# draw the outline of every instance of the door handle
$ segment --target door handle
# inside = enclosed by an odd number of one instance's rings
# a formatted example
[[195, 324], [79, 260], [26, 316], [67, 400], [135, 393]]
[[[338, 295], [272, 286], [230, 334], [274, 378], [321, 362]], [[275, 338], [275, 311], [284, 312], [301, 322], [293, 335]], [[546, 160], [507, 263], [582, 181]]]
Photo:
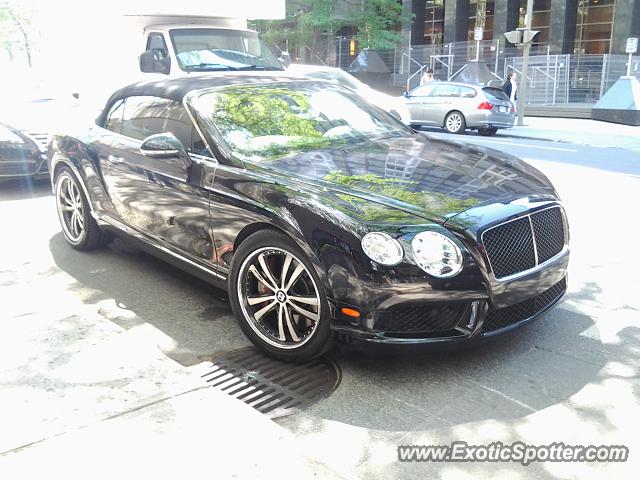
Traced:
[[124, 162], [124, 158], [112, 155], [110, 155], [106, 158], [112, 163], [117, 164], [122, 163]]

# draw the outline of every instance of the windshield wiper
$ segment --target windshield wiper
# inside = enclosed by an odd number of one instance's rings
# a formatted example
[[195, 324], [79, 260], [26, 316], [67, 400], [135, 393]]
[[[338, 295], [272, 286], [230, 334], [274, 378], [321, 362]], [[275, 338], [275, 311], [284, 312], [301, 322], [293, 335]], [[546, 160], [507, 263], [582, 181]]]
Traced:
[[234, 71], [239, 69], [229, 65], [217, 63], [201, 63], [195, 64], [185, 65], [184, 69], [209, 69], [226, 70], [230, 70]]
[[245, 65], [247, 66], [237, 67], [237, 70], [253, 70], [268, 71], [266, 70], [273, 71], [278, 71], [282, 70], [282, 69], [275, 67], [270, 66], [250, 65]]

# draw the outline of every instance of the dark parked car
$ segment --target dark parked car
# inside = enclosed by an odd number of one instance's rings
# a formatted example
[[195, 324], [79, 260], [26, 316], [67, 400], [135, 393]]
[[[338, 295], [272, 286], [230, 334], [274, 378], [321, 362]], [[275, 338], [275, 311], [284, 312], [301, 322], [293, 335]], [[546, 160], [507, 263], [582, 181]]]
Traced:
[[44, 134], [35, 134], [28, 132], [22, 131], [11, 126], [0, 123], [0, 179], [29, 177], [36, 178], [48, 176], [46, 156], [46, 148], [47, 136]]
[[72, 136], [54, 136], [48, 154], [59, 216], [66, 241], [81, 251], [104, 245], [113, 232], [128, 237], [158, 255], [228, 291], [232, 307], [246, 336], [268, 353], [285, 359], [306, 360], [326, 351], [334, 332], [359, 341], [401, 344], [468, 342], [506, 332], [526, 323], [557, 303], [565, 292], [568, 260], [568, 230], [564, 211], [554, 187], [542, 173], [516, 158], [482, 147], [463, 146], [416, 133], [386, 113], [339, 86], [327, 82], [287, 78], [283, 74], [238, 72], [207, 77], [185, 78], [131, 85], [113, 94], [96, 123]]

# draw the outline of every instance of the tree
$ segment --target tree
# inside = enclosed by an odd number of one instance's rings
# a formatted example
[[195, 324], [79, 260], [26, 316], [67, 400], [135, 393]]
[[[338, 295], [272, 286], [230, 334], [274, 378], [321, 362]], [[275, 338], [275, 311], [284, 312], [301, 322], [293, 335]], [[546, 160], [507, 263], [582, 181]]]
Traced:
[[271, 21], [255, 21], [254, 26], [262, 35], [265, 40], [295, 53], [306, 61], [316, 61], [319, 57], [326, 58], [336, 36], [342, 27], [350, 26], [357, 30], [356, 38], [361, 48], [385, 49], [394, 47], [402, 40], [398, 28], [403, 20], [401, 3], [395, 0], [290, 0], [287, 3], [286, 19]]
[[395, 0], [365, 0], [361, 12], [355, 12], [353, 17], [354, 23], [358, 28], [356, 38], [361, 48], [382, 49], [389, 49], [393, 48], [401, 42], [401, 33], [395, 29], [402, 22], [402, 7], [400, 3]]
[[31, 50], [31, 44], [27, 31], [29, 22], [25, 15], [18, 11], [5, 0], [0, 3], [0, 43], [12, 56], [13, 46], [19, 46], [25, 53], [29, 67], [32, 67]]

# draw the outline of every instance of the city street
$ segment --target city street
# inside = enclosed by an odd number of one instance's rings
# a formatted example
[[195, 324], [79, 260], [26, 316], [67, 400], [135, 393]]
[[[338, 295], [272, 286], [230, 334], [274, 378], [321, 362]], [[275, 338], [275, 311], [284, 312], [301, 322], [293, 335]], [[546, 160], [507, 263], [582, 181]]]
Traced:
[[[172, 422], [188, 417], [191, 421], [179, 432], [180, 457], [191, 478], [216, 478], [216, 466], [244, 478], [272, 478], [280, 471], [285, 478], [406, 478], [463, 479], [483, 476], [495, 479], [588, 478], [628, 478], [638, 469], [640, 398], [640, 279], [634, 275], [640, 268], [636, 245], [640, 230], [637, 219], [640, 184], [640, 150], [510, 137], [507, 133], [488, 138], [471, 133], [457, 136], [425, 130], [428, 135], [500, 150], [525, 159], [550, 177], [563, 199], [571, 228], [571, 259], [568, 291], [563, 302], [534, 324], [482, 347], [470, 350], [406, 353], [352, 350], [343, 346], [329, 354], [342, 370], [342, 380], [334, 394], [297, 414], [271, 421], [241, 403], [207, 387], [200, 377], [212, 356], [250, 345], [232, 316], [227, 294], [117, 240], [105, 250], [88, 253], [73, 251], [62, 236], [48, 182], [26, 185], [14, 182], [0, 184], [0, 216], [2, 220], [0, 282], [0, 478], [3, 471], [42, 472], [37, 468], [70, 468], [98, 479], [103, 472], [123, 473], [95, 450], [115, 448], [112, 458], [124, 451], [133, 470], [147, 476], [149, 463], [160, 473], [169, 444], [160, 445], [157, 457], [143, 447], [176, 434]], [[461, 440], [473, 445], [522, 441], [529, 444], [627, 445], [632, 453], [627, 463], [542, 463], [526, 466], [504, 463], [399, 463], [398, 445], [444, 445]], [[220, 458], [225, 440], [247, 449], [227, 458]], [[129, 438], [121, 445], [110, 444], [100, 432], [118, 432]], [[87, 459], [75, 461], [69, 446], [85, 444]], [[211, 446], [189, 434], [210, 427]]]

